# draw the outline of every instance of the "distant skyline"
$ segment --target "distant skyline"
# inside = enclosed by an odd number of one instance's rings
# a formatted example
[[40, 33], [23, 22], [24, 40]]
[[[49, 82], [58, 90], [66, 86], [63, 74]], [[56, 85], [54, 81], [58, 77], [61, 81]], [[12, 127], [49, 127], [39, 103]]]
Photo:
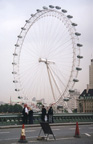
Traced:
[[89, 66], [91, 63], [91, 59], [93, 59], [93, 10], [93, 0], [33, 0], [14, 0], [16, 1], [10, 0], [0, 0], [0, 101], [6, 102], [10, 102], [10, 96], [12, 100], [17, 100], [17, 94], [14, 89], [15, 89], [15, 87], [13, 81], [13, 77], [12, 73], [13, 69], [12, 63], [13, 61], [14, 46], [16, 42], [18, 36], [20, 32], [21, 28], [25, 24], [25, 20], [29, 18], [31, 14], [35, 13], [37, 8], [38, 9], [42, 9], [43, 5], [48, 7], [50, 5], [59, 6], [68, 11], [67, 15], [68, 14], [73, 15], [73, 17], [72, 21], [78, 24], [77, 28], [76, 26], [77, 31], [81, 33], [80, 39], [80, 43], [84, 44], [81, 50], [81, 54], [84, 58], [81, 61], [80, 67], [82, 68], [82, 71], [80, 72], [78, 77], [79, 81], [75, 86], [74, 88], [80, 90], [81, 93], [86, 88], [89, 83]]

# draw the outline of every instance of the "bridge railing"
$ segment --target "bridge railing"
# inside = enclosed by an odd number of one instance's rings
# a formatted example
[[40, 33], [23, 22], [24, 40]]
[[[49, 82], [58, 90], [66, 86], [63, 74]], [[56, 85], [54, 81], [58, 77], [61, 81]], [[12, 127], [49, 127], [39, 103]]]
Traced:
[[[55, 114], [53, 115], [53, 119], [54, 123], [64, 123], [75, 122], [79, 121], [77, 122], [93, 122], [93, 113], [74, 113], [68, 114], [62, 113], [60, 114]], [[22, 115], [20, 114], [0, 114], [0, 124], [1, 126], [6, 125], [18, 125], [22, 124]], [[41, 115], [39, 114], [34, 114], [33, 119], [33, 123], [35, 124], [39, 124], [41, 121]]]

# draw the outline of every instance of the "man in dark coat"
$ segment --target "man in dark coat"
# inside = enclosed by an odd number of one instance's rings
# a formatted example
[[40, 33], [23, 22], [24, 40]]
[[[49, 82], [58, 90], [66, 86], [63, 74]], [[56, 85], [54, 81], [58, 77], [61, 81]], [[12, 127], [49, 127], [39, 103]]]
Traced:
[[44, 123], [45, 121], [46, 110], [43, 104], [42, 106], [42, 112], [41, 119]]
[[28, 111], [27, 104], [24, 104], [24, 107], [22, 112], [23, 118], [23, 124], [27, 124], [28, 115]]

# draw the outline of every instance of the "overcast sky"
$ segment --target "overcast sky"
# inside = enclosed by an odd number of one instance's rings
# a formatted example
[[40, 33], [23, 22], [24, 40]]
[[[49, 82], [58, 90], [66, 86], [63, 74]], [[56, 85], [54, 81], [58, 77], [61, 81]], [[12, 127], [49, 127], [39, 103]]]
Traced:
[[80, 38], [80, 43], [84, 44], [81, 50], [81, 53], [84, 57], [81, 62], [82, 71], [80, 72], [78, 77], [79, 81], [79, 83], [74, 87], [81, 91], [82, 92], [86, 87], [86, 86], [89, 82], [89, 67], [91, 58], [93, 58], [93, 0], [0, 0], [0, 101], [9, 102], [10, 98], [11, 95], [12, 99], [16, 99], [17, 95], [14, 90], [15, 88], [13, 82], [13, 77], [12, 73], [13, 69], [12, 63], [13, 59], [14, 45], [16, 43], [17, 37], [20, 32], [20, 28], [25, 25], [25, 20], [29, 18], [31, 14], [36, 12], [36, 9], [42, 9], [42, 6], [48, 6], [50, 5], [59, 6], [68, 11], [68, 14], [73, 15], [73, 22], [77, 23], [78, 25], [76, 29], [82, 34]]

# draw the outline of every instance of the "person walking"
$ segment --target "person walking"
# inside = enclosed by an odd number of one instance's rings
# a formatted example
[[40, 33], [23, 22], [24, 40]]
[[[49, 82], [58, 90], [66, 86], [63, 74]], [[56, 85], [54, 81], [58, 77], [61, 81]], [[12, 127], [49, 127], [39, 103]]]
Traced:
[[45, 122], [46, 110], [43, 104], [42, 106], [42, 111], [41, 118], [42, 122]]
[[52, 106], [51, 106], [48, 111], [48, 121], [49, 123], [53, 123], [53, 110]]

